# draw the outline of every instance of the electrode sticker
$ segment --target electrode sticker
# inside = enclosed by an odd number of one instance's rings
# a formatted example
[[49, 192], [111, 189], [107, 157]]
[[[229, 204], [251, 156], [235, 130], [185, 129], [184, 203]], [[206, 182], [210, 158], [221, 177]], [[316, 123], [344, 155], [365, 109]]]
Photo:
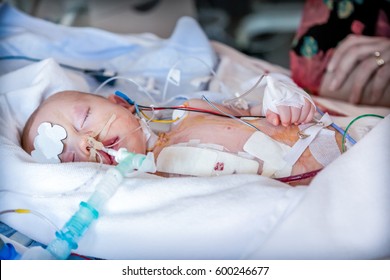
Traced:
[[35, 150], [31, 151], [31, 155], [35, 161], [42, 163], [61, 163], [59, 156], [62, 153], [64, 145], [62, 141], [67, 137], [67, 132], [62, 126], [58, 125], [53, 125], [48, 122], [44, 122], [39, 125], [38, 129], [38, 133], [34, 140], [34, 146]]

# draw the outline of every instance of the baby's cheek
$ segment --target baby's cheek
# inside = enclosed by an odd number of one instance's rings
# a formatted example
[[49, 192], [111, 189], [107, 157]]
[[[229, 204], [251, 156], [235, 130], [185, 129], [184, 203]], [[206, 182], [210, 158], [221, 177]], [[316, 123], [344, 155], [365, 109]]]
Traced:
[[133, 153], [144, 154], [146, 153], [147, 145], [147, 140], [145, 134], [144, 134], [142, 129], [141, 128], [136, 131], [130, 132], [129, 132], [124, 140], [126, 148]]

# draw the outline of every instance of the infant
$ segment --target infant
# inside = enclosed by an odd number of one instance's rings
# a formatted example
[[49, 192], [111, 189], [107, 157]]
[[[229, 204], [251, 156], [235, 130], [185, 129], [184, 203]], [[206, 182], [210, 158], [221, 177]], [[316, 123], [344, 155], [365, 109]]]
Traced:
[[[295, 175], [322, 168], [322, 164], [316, 160], [310, 149], [306, 148], [295, 163], [288, 168], [281, 166], [278, 170], [278, 162], [266, 153], [275, 153], [275, 158], [281, 158], [299, 139], [299, 127], [295, 124], [311, 122], [314, 112], [314, 106], [308, 101], [300, 108], [285, 106], [279, 107], [279, 114], [267, 110], [266, 118], [246, 118], [244, 122], [222, 115], [249, 116], [260, 115], [261, 109], [259, 105], [247, 110], [231, 108], [230, 106], [217, 105], [213, 108], [208, 102], [198, 99], [193, 99], [186, 102], [181, 107], [188, 110], [173, 111], [172, 122], [169, 131], [153, 133], [146, 122], [135, 114], [136, 107], [117, 95], [111, 95], [107, 98], [92, 94], [74, 91], [64, 91], [49, 97], [30, 117], [23, 131], [22, 146], [27, 153], [34, 153], [34, 144], [41, 124], [46, 123], [63, 128], [64, 133], [62, 150], [57, 155], [60, 162], [76, 162], [95, 161], [107, 164], [116, 164], [112, 156], [105, 152], [104, 148], [118, 149], [125, 148], [132, 153], [145, 154], [153, 151], [157, 164], [158, 174], [171, 174], [201, 176], [218, 174], [225, 169], [232, 173], [255, 173], [275, 177]], [[340, 148], [341, 136], [336, 134], [336, 147]], [[205, 111], [212, 111], [221, 115], [205, 113]], [[211, 164], [211, 168], [205, 171], [205, 166]]]

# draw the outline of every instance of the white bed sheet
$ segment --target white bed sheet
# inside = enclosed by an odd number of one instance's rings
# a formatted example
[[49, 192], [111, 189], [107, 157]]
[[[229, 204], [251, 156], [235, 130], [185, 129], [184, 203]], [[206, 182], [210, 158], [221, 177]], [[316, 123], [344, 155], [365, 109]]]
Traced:
[[[368, 121], [368, 126], [376, 126], [356, 145], [320, 172], [308, 187], [304, 186], [292, 187], [271, 179], [253, 175], [237, 175], [208, 178], [162, 178], [152, 175], [140, 174], [127, 178], [81, 241], [76, 253], [108, 259], [374, 259], [390, 257], [390, 221], [388, 214], [390, 209], [389, 162], [390, 118]], [[89, 163], [37, 164], [21, 148], [19, 143], [21, 130], [28, 116], [46, 96], [63, 89], [89, 90], [91, 85], [84, 78], [63, 70], [53, 59], [49, 59], [0, 77], [0, 117], [1, 126], [0, 137], [1, 179], [0, 210], [19, 208], [33, 209], [45, 215], [60, 228], [78, 208], [79, 202], [87, 199], [93, 188], [90, 177], [98, 179], [107, 167]], [[54, 228], [34, 215], [0, 215], [2, 221], [39, 242], [48, 243], [54, 236]], [[10, 34], [17, 23], [19, 35], [39, 38], [47, 26], [55, 30], [60, 27], [20, 15], [15, 20], [10, 20], [9, 14], [15, 15], [15, 11], [7, 7], [1, 6], [2, 19], [9, 20], [0, 26]], [[385, 108], [358, 107], [337, 102], [318, 99], [352, 116], [363, 113], [389, 114], [389, 110]], [[241, 54], [213, 45], [220, 58], [229, 58], [224, 71], [220, 71], [221, 79], [232, 77], [229, 66], [236, 67]], [[244, 58], [241, 65], [258, 64], [254, 66], [283, 70], [261, 61]], [[154, 38], [152, 46], [155, 54], [163, 48], [165, 53], [172, 51], [161, 40]], [[203, 58], [213, 60], [212, 48], [205, 41], [201, 48]], [[96, 43], [106, 38], [106, 33], [84, 30]], [[4, 36], [8, 45], [3, 45], [8, 51], [16, 43]], [[123, 40], [122, 36], [107, 34], [114, 42]], [[29, 30], [19, 31], [24, 27], [25, 21], [32, 22]], [[69, 54], [72, 58], [80, 55], [74, 48]], [[46, 43], [65, 39], [57, 33], [58, 38], [51, 39]], [[58, 51], [53, 55], [56, 60], [63, 59]], [[80, 30], [71, 28], [67, 31], [77, 34]], [[144, 49], [149, 50], [151, 45], [141, 44]], [[338, 118], [346, 123], [351, 118]], [[93, 57], [85, 63], [93, 65]], [[127, 36], [126, 40], [132, 40], [133, 36]], [[115, 55], [108, 60], [115, 61]]]

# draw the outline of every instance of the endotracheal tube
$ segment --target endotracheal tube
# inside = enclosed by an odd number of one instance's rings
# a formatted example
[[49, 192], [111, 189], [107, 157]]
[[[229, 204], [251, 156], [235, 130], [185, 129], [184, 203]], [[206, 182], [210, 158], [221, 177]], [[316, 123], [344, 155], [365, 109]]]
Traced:
[[79, 240], [84, 234], [92, 222], [98, 218], [100, 209], [114, 194], [122, 182], [125, 175], [132, 171], [137, 170], [143, 172], [156, 172], [156, 169], [153, 152], [146, 155], [132, 153], [123, 148], [118, 151], [111, 149], [104, 148], [105, 151], [114, 157], [119, 164], [108, 170], [104, 175], [101, 181], [97, 184], [96, 189], [87, 202], [82, 201], [77, 212], [69, 220], [62, 229], [56, 232], [56, 238], [50, 242], [46, 249], [39, 247], [33, 247], [22, 256], [22, 259], [67, 259], [73, 250], [77, 249]]

